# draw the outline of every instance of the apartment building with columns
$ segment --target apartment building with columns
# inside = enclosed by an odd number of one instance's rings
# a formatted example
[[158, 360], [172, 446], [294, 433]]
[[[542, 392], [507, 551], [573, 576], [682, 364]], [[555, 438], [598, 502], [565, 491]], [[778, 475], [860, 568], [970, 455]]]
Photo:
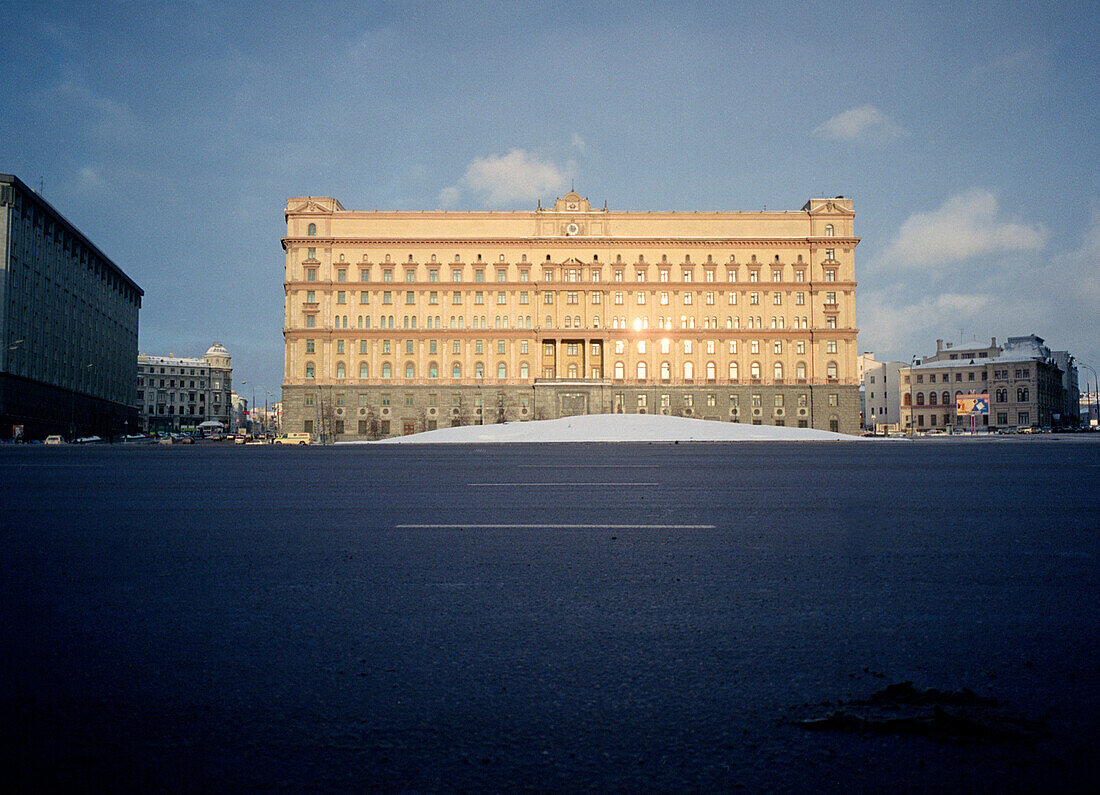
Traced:
[[856, 351], [853, 201], [844, 197], [812, 199], [798, 211], [613, 211], [571, 191], [548, 207], [525, 211], [349, 211], [331, 197], [295, 197], [286, 202], [283, 429], [343, 440], [379, 438], [457, 425], [605, 413], [660, 413], [717, 420], [859, 432], [859, 380]]

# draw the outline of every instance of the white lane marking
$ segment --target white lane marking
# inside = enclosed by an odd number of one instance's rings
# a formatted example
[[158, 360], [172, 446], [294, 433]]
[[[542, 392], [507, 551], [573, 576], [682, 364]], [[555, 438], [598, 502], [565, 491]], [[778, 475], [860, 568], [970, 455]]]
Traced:
[[482, 483], [468, 483], [467, 485], [473, 487], [500, 487], [523, 486], [543, 487], [552, 486], [570, 487], [581, 486], [618, 486], [641, 487], [655, 487], [660, 484], [653, 482], [541, 482], [486, 482]]
[[658, 465], [638, 465], [616, 464], [579, 464], [568, 465], [519, 465], [515, 468], [533, 468], [540, 469], [563, 468], [567, 469], [588, 468], [610, 468], [614, 469], [629, 468], [640, 468], [655, 469], [661, 467]]
[[394, 525], [395, 529], [503, 529], [507, 528], [520, 529], [677, 529], [715, 529], [716, 525], [710, 524], [473, 524], [406, 524]]
[[80, 464], [58, 463], [13, 463], [9, 464], [5, 463], [0, 466], [10, 466], [24, 468], [93, 468], [102, 469], [105, 465], [97, 464]]

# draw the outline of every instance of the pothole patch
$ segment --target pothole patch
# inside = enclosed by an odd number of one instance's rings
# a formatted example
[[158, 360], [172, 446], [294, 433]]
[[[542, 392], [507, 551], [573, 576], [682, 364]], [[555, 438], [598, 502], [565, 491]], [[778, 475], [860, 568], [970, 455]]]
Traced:
[[1025, 718], [994, 699], [983, 697], [966, 688], [950, 691], [933, 688], [919, 689], [910, 681], [889, 684], [865, 699], [838, 703], [826, 714], [794, 720], [791, 724], [810, 731], [832, 731], [873, 735], [908, 735], [925, 737], [936, 741], [956, 743], [981, 742], [1030, 742], [1049, 735], [1049, 729], [1045, 723]]

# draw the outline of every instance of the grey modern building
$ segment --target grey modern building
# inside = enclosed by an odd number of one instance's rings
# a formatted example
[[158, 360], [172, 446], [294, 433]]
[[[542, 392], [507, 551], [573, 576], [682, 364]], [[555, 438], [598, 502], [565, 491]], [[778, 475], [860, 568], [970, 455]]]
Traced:
[[0, 173], [0, 341], [0, 438], [21, 434], [29, 440], [51, 434], [108, 436], [136, 429], [138, 420], [133, 400], [142, 289], [59, 212], [15, 176]]

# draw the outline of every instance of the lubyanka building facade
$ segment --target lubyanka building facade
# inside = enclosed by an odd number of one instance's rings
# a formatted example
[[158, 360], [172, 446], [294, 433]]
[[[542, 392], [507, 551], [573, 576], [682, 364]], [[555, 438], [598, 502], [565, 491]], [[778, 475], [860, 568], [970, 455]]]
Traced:
[[335, 198], [297, 197], [286, 203], [283, 429], [348, 440], [398, 435], [453, 425], [541, 419], [588, 413], [663, 413], [708, 419], [858, 432], [859, 406], [856, 350], [853, 201], [841, 197], [810, 200], [800, 211], [724, 212], [618, 212], [596, 207], [573, 191], [546, 208], [525, 212], [406, 212], [346, 211]]

